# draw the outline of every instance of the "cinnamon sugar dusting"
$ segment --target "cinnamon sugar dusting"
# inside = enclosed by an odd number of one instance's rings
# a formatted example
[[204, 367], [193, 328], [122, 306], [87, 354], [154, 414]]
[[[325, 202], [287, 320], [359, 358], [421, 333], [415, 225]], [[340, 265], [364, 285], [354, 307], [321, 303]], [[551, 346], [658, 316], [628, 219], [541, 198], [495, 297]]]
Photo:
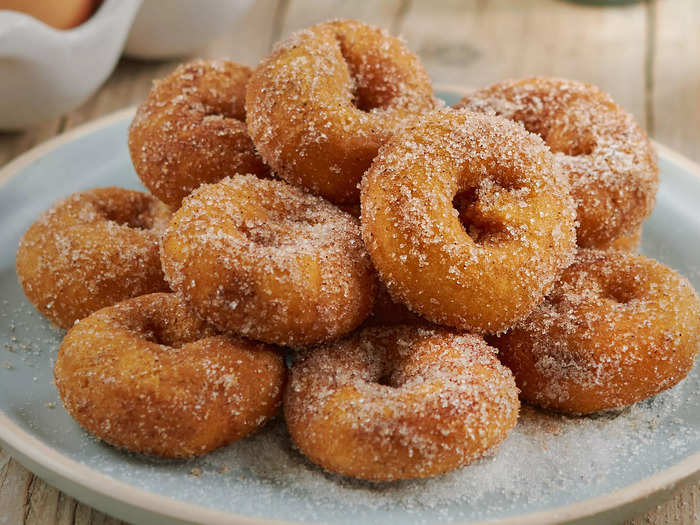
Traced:
[[[534, 511], [607, 494], [674, 464], [696, 450], [700, 437], [691, 417], [700, 409], [700, 390], [696, 372], [674, 388], [624, 410], [595, 417], [575, 418], [557, 415], [522, 406], [518, 424], [494, 454], [475, 461], [467, 467], [430, 479], [384, 483], [365, 482], [327, 473], [292, 447], [284, 422], [278, 418], [253, 435], [191, 461], [161, 461], [138, 455], [124, 455], [124, 461], [115, 461], [115, 455], [82, 432], [77, 432], [67, 415], [60, 418], [60, 424], [45, 430], [48, 439], [70, 442], [83, 464], [131, 485], [168, 496], [177, 491], [178, 499], [233, 513], [284, 520], [293, 507], [297, 519], [312, 523], [354, 523], [359, 518], [378, 521], [389, 512], [406, 522], [426, 525], [438, 519], [446, 522], [496, 518], [526, 509]], [[0, 369], [0, 378], [19, 373], [36, 374], [37, 359], [50, 364], [63, 334], [46, 326], [28, 304], [10, 306], [0, 301], [0, 320], [15, 319], [16, 353], [6, 354], [16, 362], [16, 370]], [[37, 385], [42, 407], [45, 400], [59, 402], [52, 387]], [[33, 424], [40, 425], [27, 407], [20, 411]], [[187, 476], [195, 467], [203, 473], [199, 478]], [[62, 410], [51, 412], [60, 417]]]
[[586, 413], [623, 407], [671, 387], [685, 377], [694, 364], [700, 345], [700, 300], [688, 281], [662, 264], [642, 256], [623, 253], [582, 250], [549, 296], [522, 322], [500, 339], [494, 339], [493, 344], [500, 348], [502, 361], [513, 370], [525, 399], [539, 406], [569, 413]]
[[432, 476], [468, 463], [488, 453], [503, 440], [515, 423], [519, 405], [512, 375], [495, 359], [495, 351], [477, 336], [453, 333], [444, 329], [405, 327], [366, 329], [341, 342], [313, 349], [301, 355], [293, 365], [285, 402], [285, 416], [292, 438], [302, 451], [314, 461], [331, 470], [366, 479], [385, 480]]
[[300, 185], [335, 202], [358, 202], [357, 184], [377, 152], [378, 147], [406, 122], [415, 116], [436, 106], [429, 79], [417, 57], [406, 49], [403, 43], [379, 29], [359, 22], [342, 20], [323, 23], [295, 34], [287, 41], [277, 45], [270, 56], [264, 59], [253, 74], [246, 97], [247, 125], [257, 149], [278, 175], [289, 182]]
[[129, 130], [129, 148], [134, 168], [145, 185], [158, 197], [176, 208], [186, 195], [203, 183], [215, 182], [228, 175], [239, 173], [250, 173], [261, 176], [269, 176], [269, 171], [257, 154], [246, 129], [244, 102], [246, 88], [251, 72], [249, 68], [227, 60], [195, 60], [181, 65], [164, 79], [155, 82], [146, 100], [140, 105]]
[[554, 153], [556, 160], [569, 180], [576, 203], [579, 223], [578, 242], [582, 247], [602, 248], [619, 238], [633, 235], [653, 208], [658, 187], [658, 171], [657, 156], [644, 132], [632, 116], [616, 105], [608, 95], [592, 85], [568, 80], [535, 77], [526, 79], [504, 81], [468, 94], [455, 107], [467, 110], [499, 115], [520, 122], [528, 130], [541, 136]]
[[[90, 434], [117, 447], [142, 454], [122, 463], [102, 453], [81, 454], [83, 461], [136, 485], [172, 495], [173, 479], [188, 482], [178, 498], [244, 514], [284, 519], [291, 504], [305, 522], [376, 520], [388, 508], [397, 521], [484, 519], [511, 514], [522, 502], [535, 511], [615, 490], [687, 455], [700, 440], [694, 417], [700, 408], [699, 374], [690, 374], [700, 348], [700, 299], [688, 280], [657, 261], [616, 250], [634, 249], [654, 202], [659, 181], [656, 155], [641, 127], [606, 94], [589, 84], [550, 78], [511, 80], [471, 92], [455, 108], [441, 109], [419, 58], [384, 30], [352, 20], [332, 20], [301, 31], [275, 46], [255, 71], [226, 60], [193, 60], [156, 83], [129, 128], [129, 149], [136, 173], [157, 197], [114, 187], [77, 193], [43, 213], [20, 240], [16, 272], [27, 297], [52, 321], [69, 329], [54, 361], [55, 386], [68, 413]], [[0, 350], [0, 376], [25, 373], [60, 336], [53, 332], [34, 345], [26, 340], [37, 326], [34, 318], [27, 326], [9, 323], [11, 336]], [[65, 418], [47, 378], [30, 372], [26, 382], [51, 392], [41, 399], [41, 417]], [[94, 452], [94, 443], [82, 440], [77, 447]], [[73, 433], [69, 427], [55, 424], [54, 433]], [[154, 458], [195, 458], [183, 463]]]
[[56, 384], [65, 407], [77, 421], [89, 431], [110, 443], [133, 451], [167, 457], [187, 457], [200, 454], [232, 442], [257, 429], [275, 414], [281, 401], [285, 372], [280, 354], [273, 348], [247, 340], [222, 336], [199, 320], [171, 294], [153, 294], [142, 296], [102, 310], [77, 323], [68, 333], [61, 345], [55, 367]]
[[369, 313], [374, 297], [375, 278], [369, 258], [361, 239], [356, 219], [320, 198], [306, 193], [281, 181], [269, 181], [250, 176], [239, 175], [214, 185], [205, 185], [187, 198], [165, 234], [162, 255], [166, 277], [175, 290], [202, 316], [222, 329], [274, 343], [298, 346], [339, 337], [357, 327]]
[[380, 150], [362, 183], [362, 226], [364, 239], [381, 277], [393, 297], [433, 322], [481, 332], [501, 332], [529, 313], [551, 287], [559, 273], [573, 259], [575, 211], [568, 193], [569, 187], [556, 168], [549, 150], [539, 137], [504, 119], [451, 110], [430, 113], [399, 133]]
[[159, 256], [159, 239], [170, 217], [170, 209], [153, 197], [144, 193], [118, 188], [100, 188], [76, 193], [60, 201], [41, 215], [20, 240], [17, 256], [17, 273], [26, 295], [44, 315], [63, 328], [68, 328], [76, 321], [101, 308], [138, 295], [168, 290], [161, 271]]

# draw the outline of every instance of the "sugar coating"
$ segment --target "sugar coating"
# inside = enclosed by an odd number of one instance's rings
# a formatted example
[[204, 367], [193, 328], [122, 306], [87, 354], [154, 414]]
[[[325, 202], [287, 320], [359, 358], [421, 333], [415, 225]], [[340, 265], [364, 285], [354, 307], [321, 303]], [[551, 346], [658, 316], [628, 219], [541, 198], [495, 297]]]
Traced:
[[[199, 463], [206, 472], [201, 483], [189, 483], [186, 492], [191, 501], [203, 501], [196, 496], [209, 493], [215, 487], [228, 494], [255, 494], [255, 504], [245, 507], [248, 514], [284, 519], [289, 507], [279, 508], [279, 501], [287, 501], [302, 510], [296, 518], [311, 523], [327, 523], [338, 516], [347, 516], [341, 523], [350, 523], [360, 515], [369, 522], [379, 521], [389, 515], [414, 524], [455, 523], [502, 518], [523, 512], [524, 501], [531, 512], [606, 494], [654, 472], [665, 458], [682, 458], [696, 450], [698, 429], [684, 417], [677, 416], [689, 407], [697, 407], [696, 377], [662, 394], [617, 413], [608, 413], [593, 417], [569, 417], [546, 412], [523, 405], [517, 425], [493, 455], [474, 461], [466, 467], [433, 478], [385, 483], [373, 483], [330, 474], [315, 466], [289, 445], [289, 437], [282, 423], [268, 425], [264, 431], [205, 457]], [[227, 500], [226, 510], [241, 513], [247, 495], [233, 501]], [[223, 476], [215, 471], [223, 467], [229, 467]], [[268, 513], [269, 508], [280, 509], [276, 514]], [[126, 476], [137, 478], [127, 471]]]
[[[72, 400], [66, 393], [66, 406], [85, 427], [116, 445], [151, 454], [179, 457], [200, 454], [264, 424], [270, 414], [242, 416], [239, 388], [248, 371], [237, 375], [215, 361], [230, 350], [214, 345], [213, 355], [190, 367], [205, 378], [183, 394], [182, 362], [199, 359], [190, 338], [216, 339], [220, 329], [298, 347], [338, 337], [358, 325], [370, 309], [375, 287], [371, 266], [351, 233], [328, 218], [322, 199], [309, 203], [247, 175], [222, 180], [227, 189], [193, 196], [187, 213], [170, 233], [171, 246], [162, 250], [179, 292], [150, 310], [141, 305], [108, 317], [105, 329], [80, 322], [80, 356], [62, 351], [62, 374], [85, 357], [87, 371], [74, 382], [84, 389]], [[374, 235], [389, 224], [377, 255], [426, 275], [416, 301], [401, 294], [401, 279], [386, 271], [381, 274], [394, 298], [421, 312], [445, 307], [433, 289], [449, 282], [448, 308], [457, 307], [457, 322], [429, 314], [430, 319], [484, 332], [498, 332], [537, 303], [572, 257], [574, 215], [568, 192], [578, 181], [591, 198], [597, 178], [613, 180], [616, 196], [598, 195], [583, 207], [579, 198], [579, 244], [583, 244], [587, 208], [606, 207], [631, 189], [608, 175], [606, 170], [643, 168], [647, 159], [612, 145], [576, 180], [569, 179], [568, 159], [600, 154], [599, 124], [609, 131], [612, 119], [590, 116], [591, 106], [607, 104], [567, 91], [565, 109], [547, 116], [562, 126], [543, 129], [524, 118], [525, 128], [543, 137], [555, 155], [551, 162], [537, 141], [533, 144], [490, 120], [467, 114], [468, 125], [447, 122], [454, 113], [442, 112], [445, 145], [430, 140], [431, 128], [404, 145], [397, 171], [425, 164], [429, 182], [456, 176], [457, 181], [422, 195], [422, 208], [411, 185], [380, 205], [363, 205], [363, 222], [376, 222]], [[293, 367], [299, 376], [287, 396], [308, 403], [286, 411], [292, 437], [303, 452], [326, 469], [373, 481], [428, 477], [464, 465], [490, 452], [506, 437], [518, 416], [517, 390], [509, 373], [494, 357], [495, 351], [478, 337], [424, 327], [376, 328], [354, 334], [349, 339], [302, 353]], [[267, 114], [258, 123], [264, 134], [311, 123], [302, 141], [290, 147], [290, 156], [270, 139], [267, 145], [290, 181], [339, 201], [349, 201], [348, 211], [356, 216], [352, 170], [361, 164], [362, 147], [377, 148], [425, 109], [407, 86], [405, 73], [390, 63], [388, 81], [382, 59], [395, 60], [388, 43], [375, 48], [362, 23], [337, 21], [298, 33], [272, 53], [293, 55], [288, 76], [273, 74], [274, 86], [261, 89], [262, 97], [291, 93], [299, 101], [297, 79], [325, 88], [333, 71], [336, 48], [348, 80], [340, 82], [342, 98], [327, 100], [319, 90], [275, 130]], [[654, 353], [653, 372], [629, 372], [645, 360], [629, 353], [627, 348], [596, 363], [592, 372], [573, 357], [563, 364], [549, 354], [527, 368], [558, 382], [572, 381], [588, 393], [615, 385], [622, 374], [625, 389], [638, 380], [657, 389], [640, 399], [676, 384], [687, 374], [697, 354], [700, 317], [696, 293], [679, 284], [677, 296], [688, 302], [663, 318], [675, 327], [643, 321], [643, 329], [663, 331], [661, 338], [644, 340]], [[141, 159], [152, 167], [161, 154], [154, 192], [163, 191], [181, 156], [187, 162], [201, 152], [209, 160], [227, 153], [191, 136], [192, 127], [246, 118], [207, 106], [201, 97], [221, 98], [217, 88], [203, 86], [219, 75], [232, 78], [226, 61], [195, 61], [172, 75], [174, 85], [198, 84], [138, 115], [131, 128], [151, 123], [163, 107], [168, 120], [154, 133], [166, 146], [140, 147]], [[638, 301], [640, 274], [615, 268], [591, 285], [588, 275], [572, 286], [591, 286], [593, 299], [623, 304]], [[423, 321], [380, 287], [389, 323]], [[603, 248], [627, 249], [642, 232], [640, 226], [625, 229], [624, 235], [594, 240]], [[411, 218], [406, 230], [375, 218], [397, 202]], [[292, 54], [319, 37], [321, 26], [334, 26], [327, 48], [313, 48], [310, 59]], [[248, 390], [279, 399], [281, 382], [264, 379]], [[574, 396], [559, 384], [536, 394], [562, 404]], [[330, 137], [357, 141], [337, 160], [338, 143], [321, 152]], [[656, 187], [635, 193], [638, 208], [652, 207]], [[131, 355], [144, 349], [143, 343], [166, 349], [171, 358]], [[170, 104], [188, 103], [183, 112], [201, 123], [173, 120]], [[333, 180], [325, 181], [302, 163], [318, 158]], [[508, 320], [488, 318], [494, 309], [512, 299]], [[95, 359], [87, 342], [93, 334], [108, 348]], [[564, 317], [569, 337], [577, 326], [574, 302]], [[204, 179], [189, 186], [176, 179], [177, 203]], [[618, 391], [605, 399], [614, 410], [628, 403]], [[225, 431], [223, 425], [232, 413], [246, 430]], [[586, 312], [587, 329], [600, 317], [610, 321], [607, 311]], [[181, 173], [201, 178], [205, 163], [191, 164]], [[92, 391], [119, 400], [118, 409], [103, 398], [90, 405]], [[253, 376], [280, 370], [279, 354], [274, 365], [254, 369]], [[97, 384], [95, 368], [106, 364], [120, 371], [117, 377], [100, 371]], [[467, 316], [462, 310], [467, 296], [478, 301]], [[338, 267], [339, 254], [345, 258], [350, 245], [352, 264]], [[178, 311], [174, 323], [167, 320], [170, 300]], [[339, 107], [350, 111], [333, 131]], [[354, 136], [354, 110], [365, 127]], [[377, 171], [375, 185], [386, 184], [384, 167]], [[500, 109], [474, 109], [519, 119]], [[264, 110], [285, 110], [275, 98]], [[129, 357], [112, 360], [109, 354], [126, 350]], [[391, 123], [387, 129], [378, 129], [378, 115]], [[177, 375], [174, 392], [168, 388], [169, 374]], [[449, 240], [446, 248], [430, 253], [439, 241]], [[446, 154], [447, 162], [433, 160], [436, 150]], [[207, 473], [197, 466], [190, 471], [198, 479]], [[629, 288], [614, 281], [619, 278], [635, 281]], [[295, 181], [295, 169], [311, 181]], [[671, 303], [663, 290], [660, 309]], [[323, 307], [301, 303], [310, 296]], [[347, 326], [328, 328], [339, 317]], [[375, 322], [385, 323], [376, 305]], [[218, 165], [212, 181], [225, 174]], [[195, 152], [181, 155], [183, 143]], [[215, 322], [217, 329], [205, 325], [202, 318]], [[236, 338], [243, 345], [265, 346]], [[380, 254], [387, 245], [397, 253]], [[176, 155], [162, 156], [171, 145]], [[626, 335], [636, 334], [630, 321]], [[199, 317], [184, 307], [187, 300]], [[561, 409], [584, 414], [588, 409]], [[139, 429], [131, 427], [136, 412]], [[479, 270], [465, 279], [465, 270]]]
[[237, 175], [212, 185], [204, 185], [185, 200], [181, 209], [175, 213], [163, 239], [162, 260], [167, 280], [198, 314], [222, 329], [267, 342], [293, 346], [306, 345], [340, 337], [357, 327], [371, 311], [375, 290], [374, 271], [360, 235], [358, 220], [320, 198], [307, 193], [282, 181], [263, 180], [250, 175]]
[[146, 193], [112, 187], [77, 192], [57, 202], [32, 224], [20, 241], [16, 259], [17, 275], [27, 297], [42, 314], [61, 327], [68, 328], [76, 321], [101, 308], [131, 297], [153, 292], [166, 291], [170, 289], [163, 278], [159, 256], [159, 240], [171, 215], [170, 208]]
[[54, 371], [57, 387], [65, 408], [89, 432], [114, 445], [142, 453], [168, 457], [187, 457], [201, 454], [230, 443], [256, 430], [277, 413], [281, 400], [286, 374], [281, 354], [273, 347], [239, 338], [221, 336], [200, 320], [172, 294], [159, 293], [141, 296], [101, 310], [77, 323], [68, 333], [60, 347]]
[[251, 78], [246, 97], [246, 105], [248, 130], [260, 154], [280, 177], [338, 203], [356, 203], [359, 198], [358, 183], [382, 144], [401, 126], [416, 115], [436, 107], [430, 80], [417, 56], [410, 52], [402, 42], [381, 29], [353, 20], [336, 20], [317, 25], [297, 33], [275, 47], [271, 55], [263, 59]]
[[620, 252], [581, 250], [572, 266], [566, 269], [556, 287], [529, 317], [503, 336], [491, 342], [501, 350], [500, 359], [512, 369], [525, 400], [539, 406], [567, 413], [584, 413], [621, 408], [672, 387], [687, 375], [694, 363], [700, 346], [700, 300], [687, 279], [660, 263], [642, 256]]
[[498, 115], [521, 122], [526, 129], [541, 136], [554, 152], [555, 158], [568, 177], [577, 208], [578, 228], [577, 232], [578, 244], [583, 247], [605, 249], [617, 239], [633, 235], [652, 211], [658, 186], [658, 171], [657, 156], [644, 132], [632, 116], [614, 103], [610, 96], [591, 84], [554, 78], [535, 77], [504, 81], [468, 94], [454, 107]]
[[[20, 414], [49, 440], [68, 441], [86, 465], [129, 484], [172, 496], [172, 482], [181, 477], [186, 482], [178, 484], [177, 498], [237, 514], [264, 516], [270, 519], [286, 519], [290, 506], [280, 507], [280, 500], [295, 505], [296, 519], [325, 524], [335, 516], [345, 516], [348, 523], [359, 515], [371, 520], [390, 512], [414, 523], [433, 524], [437, 518], [446, 522], [500, 517], [521, 510], [523, 500], [534, 510], [605, 494], [674, 464], [696, 451], [700, 432], [691, 415], [700, 407], [699, 376], [695, 370], [676, 387], [615, 413], [573, 418], [522, 406], [518, 423], [494, 455], [473, 462], [467, 467], [428, 479], [373, 483], [330, 474], [313, 464], [292, 446], [284, 422], [280, 417], [244, 439], [188, 462], [163, 461], [125, 454], [119, 462], [110, 451], [98, 452], [92, 439], [67, 424], [45, 426], [44, 415], [56, 417], [61, 415], [38, 407], [35, 420], [30, 409], [19, 407]], [[64, 332], [41, 322], [36, 311], [28, 303], [0, 301], [0, 320], [8, 323], [15, 352], [6, 351], [5, 357], [15, 365], [15, 370], [0, 369], [4, 381], [26, 366], [38, 373], [53, 361]], [[35, 385], [41, 407], [44, 393], [47, 401], [58, 402], [51, 387]], [[196, 466], [203, 472], [199, 479], [187, 475]], [[696, 264], [687, 270], [695, 280], [700, 274]]]
[[362, 182], [362, 233], [368, 250], [382, 280], [394, 299], [433, 322], [478, 332], [500, 332], [526, 316], [552, 286], [562, 269], [572, 261], [575, 244], [575, 214], [567, 183], [556, 166], [549, 150], [539, 137], [526, 131], [519, 125], [502, 118], [453, 110], [439, 110], [425, 116], [395, 135], [381, 150]]
[[445, 329], [399, 326], [391, 328], [367, 328], [341, 341], [305, 351], [293, 364], [284, 402], [285, 419], [292, 439], [304, 454], [327, 470], [359, 478], [379, 481], [428, 477], [462, 466], [489, 452], [505, 438], [517, 420], [519, 405], [514, 381], [510, 372], [498, 362], [494, 351], [479, 336], [455, 333]]
[[129, 130], [129, 148], [134, 168], [141, 179], [154, 195], [174, 207], [178, 207], [182, 199], [201, 184], [215, 182], [229, 175], [245, 172], [268, 177], [269, 170], [257, 155], [245, 125], [244, 97], [251, 70], [247, 67], [228, 60], [199, 60], [180, 65], [167, 77], [155, 82], [147, 98], [139, 107]]

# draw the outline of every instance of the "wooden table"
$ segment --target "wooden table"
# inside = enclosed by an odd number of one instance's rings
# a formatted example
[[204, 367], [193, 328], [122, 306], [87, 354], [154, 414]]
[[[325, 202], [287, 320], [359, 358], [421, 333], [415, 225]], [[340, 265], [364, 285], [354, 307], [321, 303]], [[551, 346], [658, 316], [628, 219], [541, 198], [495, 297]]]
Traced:
[[[298, 29], [329, 18], [352, 17], [390, 28], [393, 33], [403, 35], [411, 48], [420, 54], [435, 82], [479, 86], [504, 78], [537, 74], [561, 76], [589, 81], [602, 87], [639, 119], [651, 136], [700, 163], [700, 0], [652, 0], [619, 7], [597, 7], [556, 0], [403, 0], [359, 1], [261, 0], [230, 32], [199, 52], [200, 56], [225, 56], [253, 66], [268, 50], [272, 43]], [[20, 133], [0, 133], [0, 166], [37, 144], [92, 119], [143, 100], [153, 79], [165, 75], [177, 62], [142, 62], [123, 59], [102, 88], [80, 108]], [[0, 450], [0, 524], [96, 525], [121, 523], [77, 502], [41, 481]], [[700, 483], [677, 489], [668, 502], [630, 522], [636, 524], [700, 523]]]

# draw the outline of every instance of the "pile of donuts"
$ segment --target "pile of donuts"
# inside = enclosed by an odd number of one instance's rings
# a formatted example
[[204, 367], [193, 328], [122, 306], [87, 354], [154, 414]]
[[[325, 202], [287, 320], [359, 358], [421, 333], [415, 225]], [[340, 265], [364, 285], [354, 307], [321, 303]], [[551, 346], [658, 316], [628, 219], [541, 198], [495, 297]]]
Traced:
[[700, 301], [688, 280], [660, 263], [634, 253], [658, 188], [657, 158], [647, 137], [633, 118], [593, 85], [551, 78], [514, 79], [470, 92], [451, 109], [436, 99], [422, 63], [399, 39], [358, 21], [331, 21], [303, 30], [275, 47], [255, 70], [224, 60], [194, 60], [155, 84], [130, 125], [128, 143], [134, 169], [151, 194], [113, 187], [82, 191], [56, 203], [30, 227], [19, 244], [16, 272], [28, 298], [50, 321], [68, 330], [55, 362], [55, 382], [66, 410], [91, 434], [115, 446], [150, 455], [181, 458], [202, 454], [251, 434], [281, 412], [295, 446], [314, 463], [331, 472], [373, 481], [429, 477], [455, 469], [493, 452], [517, 423], [520, 401], [572, 416], [619, 409], [673, 387], [691, 371], [700, 345]]

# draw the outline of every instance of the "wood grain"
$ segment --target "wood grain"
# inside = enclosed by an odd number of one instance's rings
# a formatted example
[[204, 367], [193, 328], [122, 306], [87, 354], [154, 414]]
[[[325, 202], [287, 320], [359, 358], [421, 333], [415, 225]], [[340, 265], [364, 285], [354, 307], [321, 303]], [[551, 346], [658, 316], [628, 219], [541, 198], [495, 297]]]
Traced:
[[673, 524], [692, 525], [700, 523], [700, 484], [691, 484], [677, 489], [669, 500], [663, 504], [652, 509], [645, 514], [629, 521], [624, 525], [669, 525]]
[[280, 38], [286, 38], [293, 32], [323, 21], [338, 18], [356, 18], [372, 24], [384, 27], [391, 27], [395, 22], [396, 17], [400, 14], [405, 0], [393, 0], [349, 2], [345, 0], [327, 0], [323, 2], [312, 0], [289, 0], [283, 24], [281, 25]]
[[0, 515], [7, 525], [19, 524], [24, 522], [27, 511], [27, 494], [34, 476], [13, 459], [9, 459], [0, 471]]
[[[421, 55], [434, 81], [479, 86], [507, 77], [535, 74], [557, 75], [591, 81], [609, 91], [620, 104], [632, 111], [657, 139], [700, 161], [700, 2], [696, 0], [677, 0], [662, 2], [643, 2], [623, 7], [593, 7], [555, 0], [383, 0], [375, 2], [292, 0], [257, 0], [255, 7], [228, 32], [196, 53], [203, 57], [228, 57], [254, 66], [275, 40], [308, 25], [331, 18], [350, 17], [389, 27], [405, 36], [410, 47]], [[153, 62], [122, 59], [103, 87], [83, 105], [63, 116], [20, 133], [0, 133], [0, 166], [44, 140], [97, 117], [140, 102], [148, 92], [153, 78], [162, 77], [175, 67], [177, 61]], [[0, 449], [0, 525], [118, 525], [122, 523], [78, 502], [41, 481]], [[627, 525], [658, 524], [700, 524], [700, 483], [678, 488], [668, 502], [631, 521]]]
[[480, 87], [506, 78], [537, 75], [558, 76], [591, 82], [609, 92], [643, 123], [646, 119], [644, 102], [646, 6], [641, 4], [620, 7], [598, 8], [564, 1], [542, 0], [515, 2], [508, 0], [454, 0], [439, 2], [428, 0], [414, 0], [399, 29], [411, 48], [420, 55], [435, 82], [443, 82], [474, 87]]
[[229, 33], [217, 38], [196, 55], [213, 58], [218, 57], [225, 57], [253, 67], [258, 63], [259, 59], [267, 53], [279, 35], [280, 27], [278, 18], [283, 16], [286, 9], [286, 0], [256, 0], [254, 8], [248, 11], [235, 25]]
[[651, 85], [653, 134], [657, 140], [682, 152], [694, 160], [700, 162], [700, 0], [675, 0], [671, 2], [656, 2], [651, 10], [652, 20], [651, 29], [654, 42], [651, 59]]

